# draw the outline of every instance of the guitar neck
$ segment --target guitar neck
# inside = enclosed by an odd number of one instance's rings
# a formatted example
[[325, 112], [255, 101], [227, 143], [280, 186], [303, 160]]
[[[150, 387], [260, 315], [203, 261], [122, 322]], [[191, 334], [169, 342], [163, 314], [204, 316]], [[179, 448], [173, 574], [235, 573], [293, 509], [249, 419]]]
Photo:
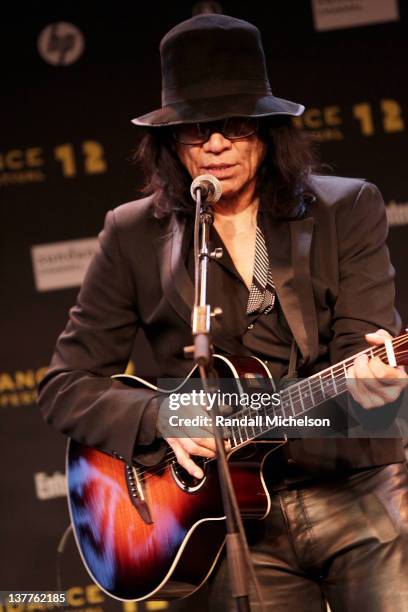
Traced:
[[[396, 366], [398, 355], [405, 356], [407, 351], [395, 351], [396, 348], [405, 347], [407, 343], [407, 335], [401, 336], [388, 341], [379, 347], [368, 348], [306, 379], [299, 381], [280, 391], [280, 402], [277, 406], [270, 405], [256, 409], [247, 406], [233, 415], [234, 423], [245, 423], [233, 425], [230, 429], [231, 433], [230, 441], [232, 449], [251, 441], [283, 424], [284, 419], [288, 422], [301, 417], [319, 405], [347, 391], [347, 369], [352, 366], [355, 358], [359, 355], [366, 355], [370, 357], [378, 357], [392, 366]], [[406, 363], [403, 358], [400, 363]]]

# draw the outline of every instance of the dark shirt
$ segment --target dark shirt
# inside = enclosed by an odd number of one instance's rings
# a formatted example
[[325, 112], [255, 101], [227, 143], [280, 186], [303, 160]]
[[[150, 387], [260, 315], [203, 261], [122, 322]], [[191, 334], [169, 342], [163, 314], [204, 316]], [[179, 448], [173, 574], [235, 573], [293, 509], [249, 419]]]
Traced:
[[[208, 300], [212, 307], [217, 306], [223, 308], [222, 325], [226, 332], [240, 342], [254, 355], [263, 360], [267, 360], [274, 379], [279, 380], [287, 371], [292, 341], [292, 335], [277, 298], [270, 314], [246, 314], [249, 290], [236, 268], [225, 246], [215, 228], [211, 227], [210, 244], [211, 250], [221, 247], [223, 251], [222, 257], [211, 262], [209, 269]], [[194, 280], [193, 222], [188, 221], [184, 237], [183, 250], [184, 260], [190, 276]], [[259, 224], [261, 215], [258, 215]], [[265, 232], [261, 224], [261, 229]]]

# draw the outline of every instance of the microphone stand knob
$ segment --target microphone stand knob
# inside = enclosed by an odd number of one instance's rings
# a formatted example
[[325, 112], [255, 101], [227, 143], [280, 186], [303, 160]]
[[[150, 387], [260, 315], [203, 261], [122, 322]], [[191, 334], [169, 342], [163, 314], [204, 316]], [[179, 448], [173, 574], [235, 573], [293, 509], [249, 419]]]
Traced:
[[223, 255], [223, 250], [221, 247], [217, 247], [215, 250], [210, 253], [210, 258], [213, 259], [220, 259]]
[[213, 318], [218, 318], [222, 316], [223, 315], [223, 311], [222, 308], [218, 307], [215, 307], [212, 311], [210, 316]]
[[188, 345], [190, 346], [185, 346], [183, 349], [183, 354], [185, 359], [192, 359], [194, 356], [194, 352], [195, 348], [194, 345]]

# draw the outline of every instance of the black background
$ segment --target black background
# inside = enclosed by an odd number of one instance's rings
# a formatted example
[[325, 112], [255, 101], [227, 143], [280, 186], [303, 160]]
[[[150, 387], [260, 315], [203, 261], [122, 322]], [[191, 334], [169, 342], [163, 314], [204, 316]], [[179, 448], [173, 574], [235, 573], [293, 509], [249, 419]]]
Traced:
[[[130, 119], [160, 106], [160, 79], [159, 40], [171, 27], [192, 15], [193, 2], [152, 2], [129, 5], [111, 3], [75, 10], [61, 2], [53, 12], [31, 12], [16, 6], [13, 14], [3, 15], [0, 25], [1, 80], [0, 154], [13, 149], [42, 148], [44, 181], [36, 183], [0, 185], [0, 310], [1, 316], [0, 381], [15, 380], [16, 371], [35, 371], [47, 365], [57, 336], [66, 322], [67, 312], [74, 301], [78, 288], [39, 292], [35, 288], [30, 251], [32, 245], [97, 236], [107, 211], [121, 203], [138, 197], [142, 177], [130, 159], [142, 132], [130, 124]], [[407, 83], [407, 10], [401, 2], [401, 22], [316, 33], [308, 0], [253, 2], [222, 2], [223, 12], [255, 23], [262, 33], [273, 93], [318, 109], [335, 105], [342, 110], [341, 140], [321, 141], [320, 148], [323, 161], [330, 165], [335, 175], [363, 177], [378, 184], [386, 202], [408, 203], [407, 157], [408, 88]], [[68, 518], [64, 496], [42, 501], [35, 496], [34, 473], [63, 474], [65, 440], [42, 423], [36, 404], [0, 407], [2, 467], [0, 521], [0, 590], [55, 589], [55, 550]], [[37, 36], [46, 25], [59, 21], [72, 22], [85, 36], [85, 51], [78, 61], [68, 66], [51, 66], [37, 52]], [[390, 227], [389, 246], [397, 274], [397, 304], [404, 322], [408, 320], [408, 284], [405, 279], [407, 231], [405, 224]], [[63, 557], [63, 588], [81, 589], [92, 582], [81, 565], [72, 540]], [[81, 146], [87, 139], [101, 143], [107, 167], [103, 173], [86, 174], [81, 163]], [[396, 132], [384, 132], [380, 107], [382, 99], [394, 99], [400, 104], [405, 128]], [[67, 143], [73, 145], [77, 162], [77, 174], [71, 178], [64, 177], [53, 153], [55, 146]], [[353, 106], [365, 102], [372, 106], [375, 134], [365, 137], [353, 115]], [[105, 598], [101, 605], [89, 597], [75, 599], [72, 608], [102, 605], [104, 609], [122, 608], [122, 604]], [[187, 610], [205, 604], [199, 597], [174, 605], [174, 609]], [[146, 609], [147, 604], [132, 605], [127, 612]], [[0, 385], [0, 399], [10, 392]], [[141, 339], [137, 350], [148, 350]], [[142, 358], [146, 368], [151, 364], [148, 357]]]

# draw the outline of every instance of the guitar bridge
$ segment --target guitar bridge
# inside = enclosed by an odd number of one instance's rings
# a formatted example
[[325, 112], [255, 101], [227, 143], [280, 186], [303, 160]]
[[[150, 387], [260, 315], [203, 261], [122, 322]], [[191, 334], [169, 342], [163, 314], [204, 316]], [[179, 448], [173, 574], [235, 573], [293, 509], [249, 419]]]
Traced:
[[125, 463], [125, 477], [130, 499], [132, 503], [137, 510], [140, 516], [145, 523], [149, 524], [153, 523], [148, 505], [145, 499], [143, 488], [143, 484], [139, 475], [135, 467]]

